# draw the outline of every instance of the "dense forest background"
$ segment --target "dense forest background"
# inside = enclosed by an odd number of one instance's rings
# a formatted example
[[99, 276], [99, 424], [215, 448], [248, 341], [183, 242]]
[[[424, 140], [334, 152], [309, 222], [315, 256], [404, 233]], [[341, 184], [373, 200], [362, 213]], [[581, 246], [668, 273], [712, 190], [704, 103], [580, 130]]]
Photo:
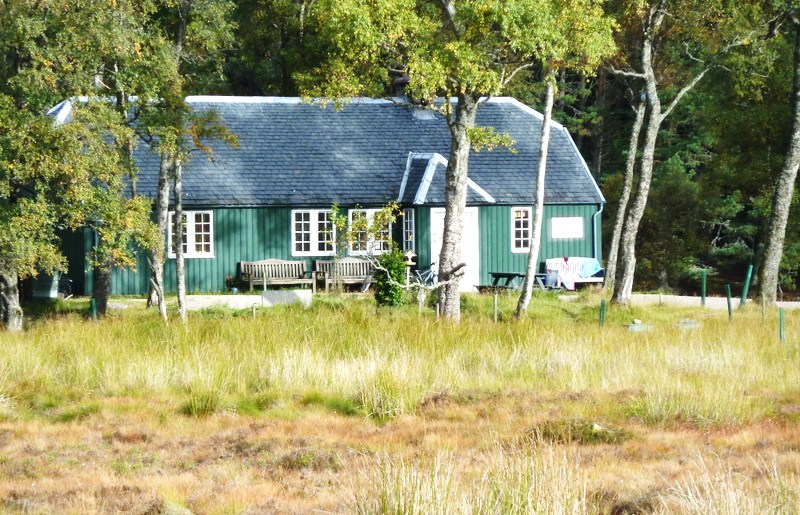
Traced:
[[[711, 283], [721, 292], [724, 282], [742, 283], [748, 263], [759, 264], [774, 187], [790, 141], [793, 33], [788, 31], [766, 39], [770, 14], [761, 12], [762, 20], [751, 18], [746, 30], [758, 30], [759, 21], [764, 22], [762, 32], [753, 35], [764, 40], [761, 46], [738, 53], [738, 62], [713, 68], [664, 123], [658, 142], [652, 188], [637, 240], [636, 289], [699, 290], [699, 269], [711, 269]], [[201, 89], [204, 93], [296, 96], [302, 92], [296, 78], [315, 69], [323, 54], [312, 43], [304, 44], [302, 21], [303, 3], [291, 0], [239, 0], [236, 9], [236, 46], [225, 60], [223, 82]], [[604, 245], [608, 246], [621, 188], [630, 131], [635, 115], [631, 107], [638, 99], [643, 85], [613, 73], [607, 64], [590, 74], [560, 73], [554, 118], [568, 127], [608, 201], [604, 214]], [[693, 68], [692, 56], [679, 48], [687, 39], [700, 46], [709, 34], [684, 34], [672, 26], [665, 31], [662, 52], [675, 52], [660, 76], [667, 96], [677, 91], [684, 68]], [[781, 279], [783, 292], [796, 290], [800, 268], [800, 218], [793, 208], [787, 232]], [[510, 94], [541, 111], [543, 88], [534, 72], [517, 82]], [[636, 23], [621, 19], [616, 39], [627, 46], [617, 49], [620, 54], [636, 53]], [[713, 30], [715, 10], [723, 4], [695, 4], [708, 18], [704, 30]], [[398, 93], [388, 81], [384, 94]], [[608, 8], [620, 8], [612, 2]]]
[[[648, 5], [662, 4], [670, 11], [655, 41], [655, 66], [661, 94], [668, 102], [699, 69], [708, 70], [663, 122], [658, 138], [650, 197], [637, 237], [636, 290], [697, 291], [701, 269], [709, 269], [712, 290], [728, 282], [741, 283], [748, 264], [760, 267], [775, 185], [791, 140], [793, 57], [796, 27], [784, 16], [796, 10], [792, 1], [725, 2], [614, 0], [602, 5], [615, 22], [616, 54], [591, 71], [559, 68], [554, 118], [568, 127], [608, 201], [604, 211], [604, 244], [609, 243], [623, 181], [631, 129], [644, 86], [638, 78], [621, 73], [641, 56], [642, 19]], [[182, 0], [135, 2], [0, 1], [0, 93], [30, 112], [40, 112], [69, 95], [99, 93], [147, 95], [168, 90], [177, 94], [298, 96], [314, 90], [307, 85], [319, 82], [331, 52], [330, 19], [360, 2], [327, 2], [311, 0]], [[793, 208], [788, 226], [780, 278], [783, 294], [797, 290], [800, 273], [800, 217]], [[384, 67], [374, 68], [375, 55], [369, 61], [373, 81], [363, 88], [363, 94], [392, 96], [403, 93], [404, 70], [386, 54]], [[504, 92], [542, 110], [545, 65], [526, 68]], [[180, 57], [170, 65], [158, 41], [169, 42]], [[355, 37], [352, 26], [341, 30], [337, 38]], [[361, 7], [385, 3], [375, 0], [360, 3]], [[723, 44], [733, 41], [738, 45], [730, 49]]]

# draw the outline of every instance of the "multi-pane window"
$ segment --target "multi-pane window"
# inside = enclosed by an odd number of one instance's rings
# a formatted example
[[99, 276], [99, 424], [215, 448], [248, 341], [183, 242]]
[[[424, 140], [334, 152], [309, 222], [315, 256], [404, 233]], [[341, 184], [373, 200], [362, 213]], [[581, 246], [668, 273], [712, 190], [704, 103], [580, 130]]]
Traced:
[[416, 252], [415, 239], [415, 213], [414, 209], [403, 209], [403, 250], [406, 251]]
[[350, 213], [351, 241], [351, 252], [360, 253], [365, 253], [369, 250], [368, 246], [369, 240], [369, 219], [366, 210], [351, 210]]
[[512, 209], [512, 219], [511, 236], [512, 252], [520, 253], [523, 252], [529, 252], [530, 248], [531, 232], [531, 221], [532, 219], [531, 208], [523, 207], [516, 207]]
[[[184, 211], [181, 222], [183, 231], [182, 242], [184, 257], [189, 258], [205, 258], [214, 257], [213, 230], [213, 211]], [[169, 212], [169, 220], [168, 249], [170, 258], [176, 257], [176, 247], [177, 221], [174, 212]]]
[[294, 210], [292, 214], [293, 223], [292, 230], [292, 254], [296, 256], [303, 255], [333, 255], [335, 251], [335, 230], [331, 211], [325, 210]]
[[355, 209], [349, 211], [349, 217], [351, 232], [351, 241], [350, 252], [353, 254], [379, 254], [391, 250], [391, 224], [388, 223], [380, 227], [376, 227], [375, 216], [382, 210], [376, 209]]

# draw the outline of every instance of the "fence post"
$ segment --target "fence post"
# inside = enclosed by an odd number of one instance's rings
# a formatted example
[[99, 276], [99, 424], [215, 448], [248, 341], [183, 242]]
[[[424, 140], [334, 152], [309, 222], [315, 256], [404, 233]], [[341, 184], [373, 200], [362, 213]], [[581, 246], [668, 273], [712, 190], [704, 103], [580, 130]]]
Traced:
[[726, 284], [725, 287], [727, 300], [727, 304], [728, 314], [729, 320], [732, 320], [732, 306], [731, 289], [730, 284]]
[[749, 291], [750, 284], [753, 270], [753, 266], [754, 265], [750, 264], [747, 270], [742, 292], [741, 300], [739, 308], [744, 310], [744, 308]]
[[702, 268], [701, 273], [701, 307], [705, 307], [706, 303], [707, 283], [707, 270]]
[[779, 329], [780, 341], [783, 342], [785, 341], [785, 327], [784, 308], [780, 306], [779, 311]]
[[604, 325], [606, 314], [606, 301], [605, 299], [601, 299], [600, 303], [599, 318], [599, 325], [602, 326]]

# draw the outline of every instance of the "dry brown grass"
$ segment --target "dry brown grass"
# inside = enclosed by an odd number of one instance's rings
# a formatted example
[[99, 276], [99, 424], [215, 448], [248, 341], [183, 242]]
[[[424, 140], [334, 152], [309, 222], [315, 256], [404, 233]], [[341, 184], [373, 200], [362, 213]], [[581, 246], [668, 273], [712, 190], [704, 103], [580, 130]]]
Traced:
[[[0, 334], [0, 513], [447, 513], [800, 513], [800, 391], [797, 341], [775, 342], [774, 327], [761, 323], [758, 313], [739, 314], [732, 325], [724, 313], [698, 312], [704, 328], [684, 334], [670, 324], [690, 313], [662, 308], [612, 314], [604, 330], [597, 330], [593, 303], [580, 300], [567, 306], [539, 298], [532, 321], [491, 323], [486, 300], [470, 298], [465, 322], [457, 328], [425, 318], [417, 322], [415, 311], [375, 313], [374, 308], [330, 303], [311, 310], [238, 314], [215, 311], [194, 315], [189, 327], [162, 326], [155, 317], [132, 310], [99, 325], [72, 316], [43, 322], [20, 337]], [[658, 325], [654, 332], [634, 336], [620, 327], [633, 316]], [[790, 336], [798, 330], [790, 319]]]
[[165, 513], [183, 507], [194, 513], [307, 513], [313, 511], [346, 513], [378, 505], [368, 504], [381, 496], [379, 479], [388, 473], [412, 475], [425, 481], [431, 476], [436, 459], [444, 460], [453, 491], [446, 513], [463, 513], [460, 507], [480, 505], [474, 485], [492, 466], [499, 472], [516, 465], [498, 454], [558, 452], [563, 466], [577, 468], [571, 476], [585, 492], [586, 510], [610, 513], [697, 512], [701, 502], [716, 506], [732, 492], [742, 497], [734, 507], [764, 508], [761, 498], [776, 488], [776, 477], [795, 488], [800, 470], [800, 437], [795, 427], [767, 422], [738, 428], [700, 430], [689, 426], [655, 430], [632, 421], [624, 427], [635, 436], [624, 443], [599, 445], [528, 443], [526, 432], [575, 400], [550, 398], [523, 392], [472, 400], [442, 401], [382, 424], [360, 417], [345, 417], [309, 407], [290, 419], [220, 414], [198, 419], [181, 416], [158, 417], [153, 408], [163, 404], [157, 398], [145, 404], [134, 400], [122, 414], [114, 411], [118, 399], [105, 400], [99, 412], [77, 422], [7, 421], [0, 425], [0, 497], [3, 511], [38, 513]]

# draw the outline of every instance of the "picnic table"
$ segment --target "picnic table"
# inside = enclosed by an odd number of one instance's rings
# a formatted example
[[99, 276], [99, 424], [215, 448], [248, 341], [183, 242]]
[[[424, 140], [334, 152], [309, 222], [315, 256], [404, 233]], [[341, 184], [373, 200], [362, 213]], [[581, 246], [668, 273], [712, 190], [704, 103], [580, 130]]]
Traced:
[[491, 272], [488, 274], [492, 277], [492, 281], [491, 285], [477, 286], [480, 293], [494, 292], [518, 288], [516, 281], [517, 279], [524, 278], [527, 274], [515, 272]]

